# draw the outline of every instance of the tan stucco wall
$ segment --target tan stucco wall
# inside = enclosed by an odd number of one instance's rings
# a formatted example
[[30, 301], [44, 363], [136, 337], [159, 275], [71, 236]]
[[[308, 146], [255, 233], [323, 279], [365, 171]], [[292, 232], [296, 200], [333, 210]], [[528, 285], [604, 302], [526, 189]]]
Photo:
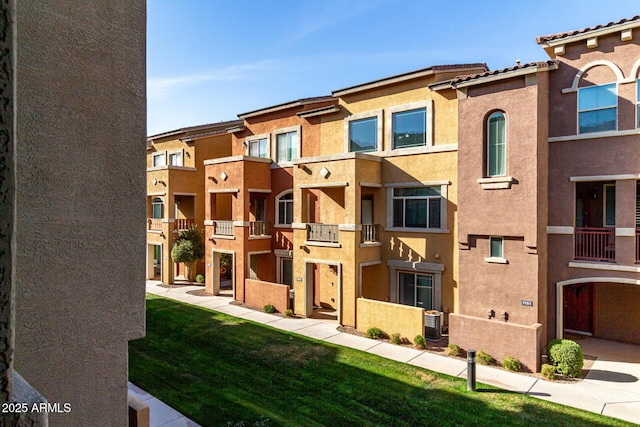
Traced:
[[357, 298], [357, 330], [361, 332], [366, 332], [368, 328], [375, 326], [381, 329], [390, 336], [395, 333], [399, 333], [401, 338], [413, 343], [414, 339], [417, 335], [424, 335], [424, 310], [420, 308], [391, 303], [361, 298]]
[[17, 215], [15, 248], [16, 317], [15, 366], [22, 376], [51, 402], [70, 403], [72, 412], [49, 414], [49, 426], [122, 426], [127, 424], [127, 341], [144, 336], [145, 224], [145, 30], [145, 1], [133, 1], [114, 6], [112, 2], [97, 0], [88, 7], [78, 7], [77, 2], [61, 1], [56, 3], [26, 0], [17, 2], [17, 84], [16, 199]]

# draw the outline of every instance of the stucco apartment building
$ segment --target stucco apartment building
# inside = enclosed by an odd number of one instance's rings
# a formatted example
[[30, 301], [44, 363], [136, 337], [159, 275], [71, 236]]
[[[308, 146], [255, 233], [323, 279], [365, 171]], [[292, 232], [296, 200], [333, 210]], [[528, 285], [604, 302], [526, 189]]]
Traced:
[[637, 31], [640, 17], [537, 39], [550, 58], [490, 72], [484, 64], [435, 66], [333, 91], [331, 96], [302, 99], [238, 115], [242, 121], [224, 129], [231, 141], [227, 156], [217, 154], [203, 162], [206, 291], [226, 295], [258, 308], [270, 303], [280, 311], [291, 309], [300, 316], [324, 318], [363, 331], [373, 325], [411, 341], [419, 333], [437, 338], [441, 329], [448, 330], [450, 343], [487, 352], [498, 359], [515, 355], [530, 370], [538, 370], [546, 342], [570, 333], [640, 344], [639, 230], [640, 224], [639, 78], [640, 52]]
[[[184, 128], [147, 137], [147, 252], [146, 272], [147, 279], [157, 279], [167, 284], [173, 283], [176, 278], [185, 279], [187, 274], [185, 264], [173, 263], [170, 253], [179, 231], [195, 226], [204, 232], [205, 195], [204, 190], [204, 169], [203, 160], [227, 156], [231, 153], [231, 134], [229, 130], [241, 124], [240, 120], [235, 120]], [[195, 274], [204, 274], [203, 264], [200, 262], [195, 265]]]

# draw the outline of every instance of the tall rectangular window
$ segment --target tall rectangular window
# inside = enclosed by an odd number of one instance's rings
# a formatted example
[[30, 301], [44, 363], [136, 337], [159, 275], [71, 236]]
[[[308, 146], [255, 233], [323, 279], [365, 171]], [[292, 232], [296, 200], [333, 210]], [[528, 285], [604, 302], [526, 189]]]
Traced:
[[500, 237], [490, 237], [490, 257], [493, 258], [504, 258], [503, 245], [504, 238]]
[[400, 304], [418, 307], [428, 310], [433, 309], [433, 285], [434, 280], [432, 275], [412, 273], [408, 272], [398, 272], [398, 279], [400, 300]]
[[441, 228], [441, 211], [442, 199], [440, 187], [411, 187], [407, 188], [393, 188], [393, 226], [405, 228]]
[[175, 153], [170, 153], [169, 156], [169, 165], [176, 166], [183, 166], [183, 163], [182, 152], [179, 152]]
[[637, 114], [636, 118], [637, 122], [637, 127], [639, 127], [640, 129], [640, 80], [639, 78], [636, 82], [637, 96], [636, 95], [637, 110]]
[[505, 116], [501, 111], [491, 114], [488, 120], [487, 127], [487, 176], [502, 176], [506, 174], [506, 121]]
[[358, 120], [353, 120], [349, 122], [349, 152], [369, 152], [377, 150], [378, 142], [378, 117], [370, 117]]
[[289, 132], [276, 135], [276, 163], [291, 162], [298, 158], [298, 154], [299, 138], [297, 131]]
[[586, 87], [578, 89], [578, 108], [579, 134], [617, 130], [617, 87], [616, 83], [612, 83], [604, 85]]
[[166, 166], [166, 157], [164, 152], [158, 154], [154, 154], [152, 159], [153, 167], [164, 166]]
[[615, 227], [615, 196], [616, 188], [615, 184], [604, 184], [603, 188], [604, 196], [604, 227]]
[[264, 138], [262, 139], [258, 139], [249, 141], [249, 156], [256, 157], [267, 158], [269, 157], [268, 144], [268, 139]]
[[413, 147], [426, 145], [426, 108], [422, 108], [413, 110], [394, 113], [392, 115], [393, 139], [393, 149]]
[[292, 224], [293, 220], [293, 193], [289, 192], [281, 196], [277, 200], [277, 212], [278, 224], [282, 225], [287, 224]]

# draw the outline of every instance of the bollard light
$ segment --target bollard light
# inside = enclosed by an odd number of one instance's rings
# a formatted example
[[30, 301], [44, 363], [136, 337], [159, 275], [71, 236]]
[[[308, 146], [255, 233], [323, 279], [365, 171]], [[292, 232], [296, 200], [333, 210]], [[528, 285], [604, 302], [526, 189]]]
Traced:
[[471, 349], [467, 351], [467, 389], [470, 391], [476, 391], [476, 351]]

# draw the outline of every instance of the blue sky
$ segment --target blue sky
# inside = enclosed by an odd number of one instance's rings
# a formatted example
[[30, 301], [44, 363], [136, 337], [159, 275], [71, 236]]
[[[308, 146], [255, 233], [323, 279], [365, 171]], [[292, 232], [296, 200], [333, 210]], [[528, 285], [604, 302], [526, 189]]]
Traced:
[[147, 55], [148, 135], [184, 127], [235, 119], [241, 113], [305, 97], [328, 95], [333, 90], [433, 65], [461, 63], [486, 62], [491, 70], [514, 65], [518, 58], [524, 63], [548, 58], [535, 41], [536, 36], [584, 28], [640, 14], [640, 0], [578, 0], [514, 0], [437, 2], [424, 0], [225, 0], [148, 0]]

